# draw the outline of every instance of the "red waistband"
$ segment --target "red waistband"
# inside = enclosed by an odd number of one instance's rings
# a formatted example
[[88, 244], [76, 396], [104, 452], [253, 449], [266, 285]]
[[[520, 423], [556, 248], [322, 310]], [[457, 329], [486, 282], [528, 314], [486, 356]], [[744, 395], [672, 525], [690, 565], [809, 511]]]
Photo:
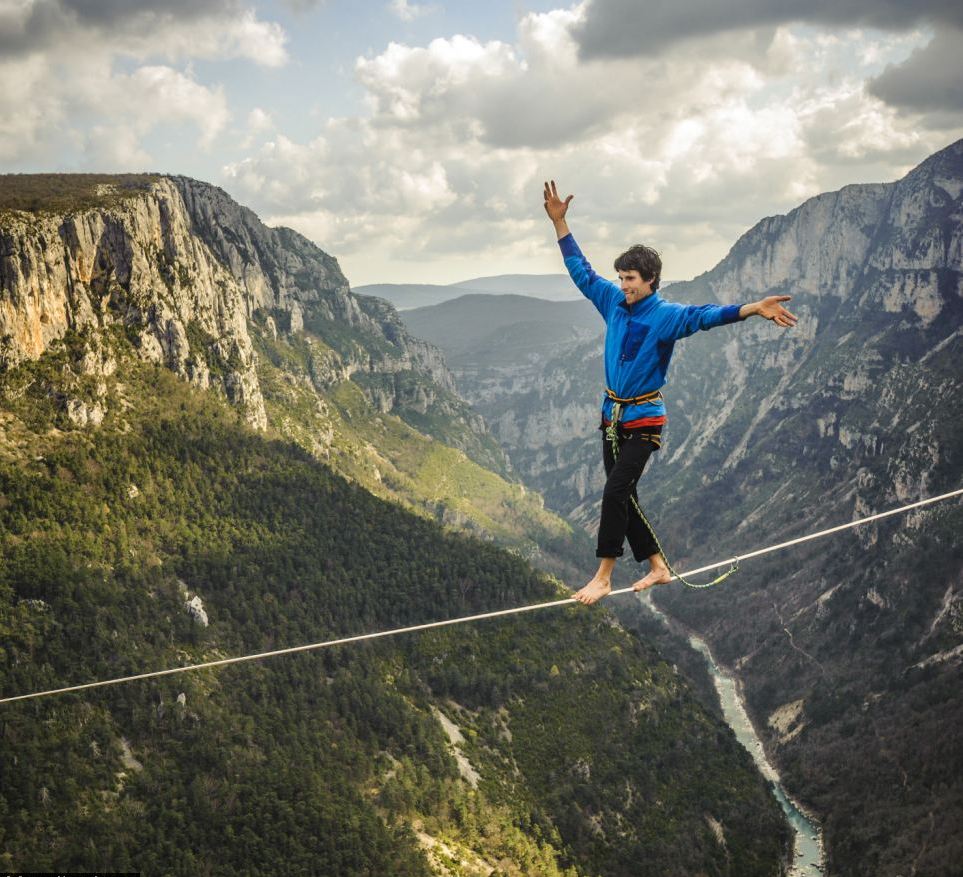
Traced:
[[[622, 428], [629, 429], [652, 426], [660, 426], [665, 424], [667, 419], [665, 415], [660, 416], [640, 418], [629, 421], [623, 421], [621, 424]], [[607, 419], [603, 419], [603, 425], [608, 426], [611, 422]]]

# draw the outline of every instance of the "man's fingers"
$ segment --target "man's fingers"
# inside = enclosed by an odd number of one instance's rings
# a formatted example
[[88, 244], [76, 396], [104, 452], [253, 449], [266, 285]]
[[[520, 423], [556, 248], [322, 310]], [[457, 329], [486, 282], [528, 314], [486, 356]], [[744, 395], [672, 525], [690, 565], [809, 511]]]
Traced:
[[789, 300], [791, 296], [772, 296], [771, 299], [775, 306], [771, 313], [770, 319], [778, 325], [787, 328], [791, 328], [797, 323], [798, 319], [795, 315], [782, 306], [775, 302]]
[[568, 206], [571, 201], [572, 199], [573, 201], [574, 195], [570, 195], [565, 199], [565, 203], [566, 207]]
[[556, 184], [554, 180], [552, 180], [551, 183], [551, 192], [553, 196], [557, 198], [558, 196]]

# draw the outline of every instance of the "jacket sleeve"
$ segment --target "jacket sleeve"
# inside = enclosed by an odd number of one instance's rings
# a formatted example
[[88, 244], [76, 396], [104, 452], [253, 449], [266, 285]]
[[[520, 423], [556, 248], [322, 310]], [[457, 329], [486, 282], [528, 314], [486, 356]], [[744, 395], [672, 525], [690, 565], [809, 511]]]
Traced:
[[702, 305], [684, 305], [671, 302], [667, 304], [660, 328], [660, 334], [663, 340], [674, 341], [687, 337], [701, 330], [707, 330], [720, 326], [742, 321], [739, 315], [741, 305], [728, 305], [724, 306], [708, 304]]
[[613, 308], [623, 297], [620, 288], [610, 281], [603, 278], [596, 274], [580, 249], [573, 236], [569, 234], [558, 241], [565, 265], [573, 281], [585, 297], [589, 299], [605, 319]]

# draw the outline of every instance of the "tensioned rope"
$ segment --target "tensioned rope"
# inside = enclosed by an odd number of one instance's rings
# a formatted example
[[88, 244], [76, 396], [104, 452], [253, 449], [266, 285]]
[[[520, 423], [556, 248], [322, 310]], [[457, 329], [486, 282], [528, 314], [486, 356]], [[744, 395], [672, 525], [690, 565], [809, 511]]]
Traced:
[[[206, 669], [379, 638], [561, 606], [578, 602], [572, 597], [557, 600], [476, 614], [457, 618], [425, 623], [286, 648], [115, 678], [3, 698], [0, 698], [0, 704], [54, 695], [197, 670]], [[917, 508], [942, 501], [963, 494], [962, 488], [956, 490], [800, 537], [720, 561], [681, 574], [673, 575], [673, 579], [702, 573], [796, 545]], [[611, 591], [608, 597], [633, 591], [631, 586]]]

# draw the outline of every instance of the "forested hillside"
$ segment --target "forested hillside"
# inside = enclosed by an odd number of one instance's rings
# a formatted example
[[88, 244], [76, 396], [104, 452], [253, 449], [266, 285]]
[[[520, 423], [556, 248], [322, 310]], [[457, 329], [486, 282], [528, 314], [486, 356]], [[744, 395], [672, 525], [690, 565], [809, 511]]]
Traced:
[[[0, 343], [0, 697], [556, 598], [566, 591], [524, 560], [568, 536], [531, 493], [472, 462], [494, 448], [481, 425], [460, 450], [441, 440], [472, 426], [474, 416], [448, 389], [430, 350], [405, 336], [383, 304], [351, 298], [332, 259], [284, 230], [267, 230], [225, 196], [192, 181], [136, 179], [129, 192], [112, 183], [58, 219], [47, 199], [35, 213], [4, 213]], [[778, 875], [785, 852], [786, 828], [773, 796], [727, 728], [700, 706], [681, 676], [604, 611], [573, 607], [444, 631], [0, 705], [0, 867], [9, 870], [138, 870], [145, 874], [654, 875]], [[519, 536], [515, 516], [541, 523]], [[513, 554], [491, 545], [493, 536], [512, 544]]]
[[347, 477], [445, 526], [477, 533], [566, 576], [586, 542], [578, 530], [544, 509], [541, 498], [516, 482], [506, 455], [480, 417], [455, 393], [453, 380], [438, 350], [412, 337], [387, 302], [353, 294], [336, 260], [290, 228], [271, 229], [218, 188], [189, 178], [152, 175], [24, 175], [0, 175], [0, 368], [36, 358], [69, 331], [86, 332], [89, 349], [74, 366], [78, 379], [59, 402], [72, 422], [96, 428], [113, 402], [102, 389], [102, 377], [117, 367], [105, 331], [123, 334], [141, 359], [163, 365], [193, 384], [231, 400], [248, 422], [291, 439]]
[[[786, 835], [777, 806], [728, 730], [704, 712], [671, 669], [603, 613], [573, 609], [454, 630], [1, 706], [0, 860], [6, 869], [135, 869], [151, 873], [277, 873], [278, 869], [326, 874], [532, 874], [775, 874]], [[480, 542], [450, 534], [343, 481], [295, 445], [258, 435], [224, 404], [179, 381], [166, 370], [125, 357], [108, 390], [119, 402], [96, 432], [70, 427], [52, 392], [75, 350], [61, 345], [3, 376], [3, 443], [0, 447], [0, 692], [3, 696], [556, 597], [560, 589], [520, 561]], [[438, 713], [460, 727], [459, 769]]]

